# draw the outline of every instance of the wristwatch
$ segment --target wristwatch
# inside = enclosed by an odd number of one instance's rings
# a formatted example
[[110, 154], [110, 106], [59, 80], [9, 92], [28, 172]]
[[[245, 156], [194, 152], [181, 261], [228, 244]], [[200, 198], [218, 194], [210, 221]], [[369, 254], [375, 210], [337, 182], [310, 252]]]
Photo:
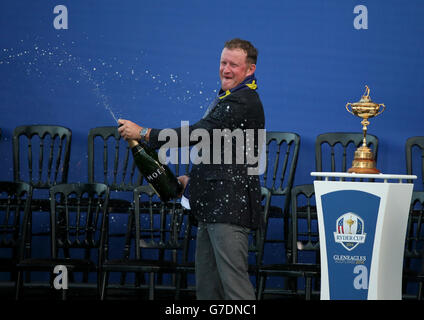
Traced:
[[145, 128], [145, 127], [141, 129], [139, 133], [142, 141], [143, 140], [144, 140], [146, 135], [148, 131], [148, 128]]

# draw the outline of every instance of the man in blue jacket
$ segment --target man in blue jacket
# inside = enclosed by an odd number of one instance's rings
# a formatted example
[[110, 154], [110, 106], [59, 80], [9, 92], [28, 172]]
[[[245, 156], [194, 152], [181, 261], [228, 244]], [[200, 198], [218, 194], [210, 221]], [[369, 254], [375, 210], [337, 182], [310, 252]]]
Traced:
[[[258, 51], [250, 42], [236, 38], [226, 42], [221, 55], [219, 72], [222, 89], [201, 120], [188, 127], [189, 134], [197, 129], [206, 130], [210, 135], [211, 152], [210, 161], [193, 164], [190, 177], [184, 176], [178, 178], [185, 186], [190, 183], [190, 208], [198, 222], [195, 262], [196, 274], [196, 293], [198, 299], [255, 299], [255, 293], [248, 274], [248, 230], [259, 228], [261, 221], [261, 189], [258, 175], [249, 173], [249, 161], [237, 159], [237, 150], [239, 141], [232, 136], [223, 137], [220, 141], [227, 139], [232, 149], [230, 162], [224, 155], [225, 148], [214, 145], [212, 136], [216, 130], [243, 133], [246, 153], [253, 152], [258, 155], [258, 131], [264, 128], [265, 123], [263, 107], [258, 94], [255, 74]], [[161, 130], [142, 127], [130, 121], [121, 119], [117, 122], [123, 125], [119, 128], [120, 135], [126, 139], [144, 139], [155, 149], [166, 143], [158, 139]], [[175, 128], [181, 145], [181, 128]], [[250, 130], [256, 132], [253, 138], [246, 134]], [[189, 141], [190, 145], [198, 142]]]

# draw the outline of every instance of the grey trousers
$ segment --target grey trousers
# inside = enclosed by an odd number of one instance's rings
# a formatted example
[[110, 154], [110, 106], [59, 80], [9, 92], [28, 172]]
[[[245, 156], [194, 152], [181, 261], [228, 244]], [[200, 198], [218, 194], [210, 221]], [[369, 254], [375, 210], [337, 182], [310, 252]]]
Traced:
[[231, 300], [255, 300], [255, 295], [253, 287], [248, 274], [248, 237], [249, 229], [244, 227], [229, 224], [219, 223], [207, 223], [199, 222], [197, 232], [195, 262], [196, 274], [196, 291], [197, 299], [202, 300], [216, 300], [220, 299]]

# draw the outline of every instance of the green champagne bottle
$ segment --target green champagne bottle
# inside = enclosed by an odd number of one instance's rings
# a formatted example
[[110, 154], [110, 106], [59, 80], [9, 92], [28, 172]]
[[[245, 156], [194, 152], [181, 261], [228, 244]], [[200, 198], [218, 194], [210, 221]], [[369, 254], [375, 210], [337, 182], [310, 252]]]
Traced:
[[170, 169], [159, 161], [157, 153], [146, 145], [145, 143], [134, 140], [129, 140], [128, 142], [132, 152], [135, 164], [136, 164], [139, 170], [150, 185], [163, 202], [165, 202], [178, 197], [181, 193], [183, 189], [182, 185], [178, 180]]

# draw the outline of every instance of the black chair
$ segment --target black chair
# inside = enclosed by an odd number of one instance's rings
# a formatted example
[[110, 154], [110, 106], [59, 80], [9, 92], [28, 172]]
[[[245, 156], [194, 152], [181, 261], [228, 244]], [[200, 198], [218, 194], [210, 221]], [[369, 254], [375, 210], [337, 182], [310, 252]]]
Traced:
[[[143, 183], [143, 177], [139, 172], [133, 160], [132, 154], [128, 144], [125, 140], [121, 139], [116, 126], [107, 126], [103, 127], [98, 127], [90, 129], [88, 136], [88, 179], [89, 183], [93, 183], [98, 182], [107, 184], [112, 192], [127, 191], [133, 192], [134, 189]], [[119, 199], [114, 200], [112, 197], [109, 204], [112, 212], [127, 212], [128, 205], [131, 201], [123, 201]], [[173, 163], [168, 165], [176, 175], [183, 174], [188, 174], [190, 163], [184, 165], [178, 160], [178, 164]], [[176, 157], [181, 161], [181, 149], [169, 150], [166, 156], [173, 160], [174, 158], [171, 152], [177, 152]]]
[[[97, 272], [98, 267], [103, 259], [103, 251], [107, 251], [107, 248], [101, 248], [102, 238], [105, 234], [106, 226], [105, 214], [107, 210], [109, 194], [109, 188], [104, 184], [62, 184], [51, 187], [50, 191], [51, 245], [51, 256], [44, 258], [26, 257], [22, 249], [19, 263], [17, 264], [18, 274], [16, 289], [16, 299], [20, 298], [27, 283], [24, 283], [23, 271], [36, 271], [49, 272], [51, 277], [56, 266], [64, 266], [70, 273], [69, 281], [77, 287], [90, 283], [89, 272]], [[75, 272], [82, 272], [82, 281], [77, 283]], [[29, 233], [27, 229], [24, 229], [23, 240], [25, 242]], [[62, 289], [62, 300], [67, 298], [66, 290]], [[94, 286], [98, 291], [98, 279], [96, 278]], [[24, 224], [30, 225], [25, 221]]]
[[49, 235], [50, 231], [48, 228], [49, 223], [48, 214], [44, 214], [50, 211], [49, 188], [57, 184], [66, 183], [68, 179], [69, 164], [71, 148], [72, 134], [71, 130], [65, 127], [56, 125], [24, 125], [15, 128], [13, 134], [13, 170], [15, 182], [27, 182], [32, 186], [33, 191], [30, 216], [28, 220], [29, 223], [34, 223], [34, 229], [31, 225], [27, 226], [31, 233], [27, 238], [28, 243], [35, 245], [35, 250], [49, 244], [43, 244], [43, 240]]
[[[313, 279], [318, 280], [320, 273], [319, 240], [314, 188], [312, 184], [306, 184], [293, 187], [291, 194], [292, 226], [291, 231], [293, 250], [292, 260], [282, 264], [265, 264], [260, 266], [259, 271], [259, 276], [258, 299], [264, 299], [264, 295], [272, 295], [293, 296], [297, 297], [301, 295], [309, 301], [312, 297], [313, 289], [319, 287], [318, 281], [315, 282], [315, 286], [313, 286]], [[287, 286], [283, 285], [273, 288], [266, 288], [267, 277], [302, 278], [305, 280], [304, 290], [298, 290], [297, 282], [293, 287], [289, 281]]]
[[196, 245], [197, 229], [198, 225], [197, 221], [191, 214], [189, 210], [183, 209], [184, 215], [188, 216], [190, 225], [188, 226], [184, 235], [183, 246], [181, 261], [177, 267], [178, 272], [180, 277], [178, 285], [176, 289], [175, 296], [175, 300], [186, 299], [192, 300], [196, 298], [195, 275], [195, 249]]
[[6, 181], [1, 181], [0, 184], [0, 265], [0, 272], [6, 272], [10, 273], [9, 281], [15, 283], [17, 274], [16, 265], [18, 262], [20, 249], [24, 250], [29, 246], [24, 243], [21, 244], [22, 234], [24, 225], [23, 222], [28, 215], [30, 210], [31, 197], [32, 193], [32, 189], [30, 185], [24, 182], [19, 183]]
[[403, 296], [406, 298], [410, 297], [409, 286], [417, 283], [416, 296], [419, 300], [423, 300], [424, 268], [424, 191], [414, 191], [412, 197], [408, 220], [404, 256], [403, 279]]
[[249, 254], [248, 268], [249, 274], [254, 276], [256, 285], [256, 294], [258, 293], [259, 281], [259, 270], [263, 263], [264, 256], [265, 240], [266, 242], [268, 224], [270, 203], [271, 199], [271, 191], [265, 187], [261, 187], [261, 190], [263, 209], [261, 216], [261, 221], [258, 228], [250, 231], [248, 252]]
[[[122, 212], [127, 213], [132, 204], [132, 193], [134, 189], [142, 183], [143, 178], [136, 167], [128, 143], [122, 139], [117, 130], [117, 126], [108, 126], [104, 127], [99, 127], [90, 129], [88, 136], [88, 183], [103, 183], [109, 186], [111, 193], [111, 197], [109, 201], [109, 208], [111, 212]], [[114, 192], [121, 195], [119, 192], [128, 192], [131, 196], [127, 199], [113, 198]]]
[[[88, 135], [88, 183], [103, 183], [109, 186], [110, 192], [110, 197], [108, 207], [110, 215], [117, 214], [113, 229], [108, 236], [116, 238], [116, 242], [119, 242], [119, 238], [124, 238], [126, 244], [127, 256], [129, 253], [129, 235], [131, 231], [131, 220], [125, 221], [126, 216], [121, 213], [129, 213], [133, 211], [133, 192], [136, 187], [142, 184], [143, 178], [136, 166], [130, 149], [128, 144], [119, 134], [116, 126], [105, 126], [90, 129]], [[123, 272], [121, 282], [125, 283], [125, 274]]]
[[[315, 144], [316, 170], [318, 172], [346, 172], [351, 167], [355, 149], [363, 144], [363, 133], [332, 132], [318, 135]], [[366, 138], [367, 146], [371, 148], [374, 156], [374, 160], [377, 161], [378, 149], [378, 139], [375, 135], [367, 134]]]
[[[132, 248], [130, 257], [126, 256], [126, 252], [119, 258], [107, 256], [101, 267], [102, 280], [101, 299], [106, 299], [108, 286], [128, 291], [129, 286], [112, 286], [109, 281], [110, 273], [115, 272], [135, 273], [134, 288], [137, 292], [141, 289], [147, 289], [149, 299], [155, 299], [155, 289], [160, 288], [174, 290], [177, 297], [181, 281], [181, 273], [179, 267], [186, 262], [182, 259], [185, 248], [191, 227], [189, 217], [181, 210], [176, 210], [162, 202], [157, 201], [157, 197], [150, 186], [139, 186], [134, 191], [134, 230], [131, 240]], [[158, 274], [169, 274], [172, 279], [159, 287], [155, 278]], [[146, 285], [145, 274], [149, 279]], [[111, 239], [105, 238], [106, 244]]]
[[299, 150], [300, 146], [300, 136], [295, 133], [287, 132], [267, 131], [266, 136], [266, 157], [264, 174], [261, 176], [262, 182], [262, 186], [268, 188], [271, 193], [271, 202], [268, 215], [268, 223], [278, 224], [282, 222], [283, 225], [281, 229], [283, 233], [282, 238], [280, 234], [276, 236], [272, 234], [265, 239], [265, 246], [269, 245], [270, 250], [274, 250], [274, 244], [281, 244], [285, 245], [286, 259], [291, 260], [291, 247], [289, 231], [289, 216], [290, 196], [296, 170]]
[[[409, 183], [414, 183], [414, 190], [420, 191], [424, 191], [424, 136], [417, 136], [415, 137], [411, 137], [407, 139], [405, 147], [406, 158], [407, 174], [410, 175], [414, 174], [418, 176], [418, 180], [414, 181], [410, 180]], [[413, 159], [421, 159], [418, 161], [413, 161]]]
[[418, 180], [408, 180], [408, 183], [414, 183], [414, 191], [412, 197], [408, 220], [408, 225], [406, 237], [406, 243], [404, 257], [403, 282], [403, 294], [406, 298], [410, 297], [411, 286], [418, 285], [416, 297], [423, 300], [424, 249], [424, 239], [422, 222], [423, 217], [424, 195], [424, 136], [415, 136], [407, 139], [405, 146], [406, 164], [407, 175], [417, 175]]

